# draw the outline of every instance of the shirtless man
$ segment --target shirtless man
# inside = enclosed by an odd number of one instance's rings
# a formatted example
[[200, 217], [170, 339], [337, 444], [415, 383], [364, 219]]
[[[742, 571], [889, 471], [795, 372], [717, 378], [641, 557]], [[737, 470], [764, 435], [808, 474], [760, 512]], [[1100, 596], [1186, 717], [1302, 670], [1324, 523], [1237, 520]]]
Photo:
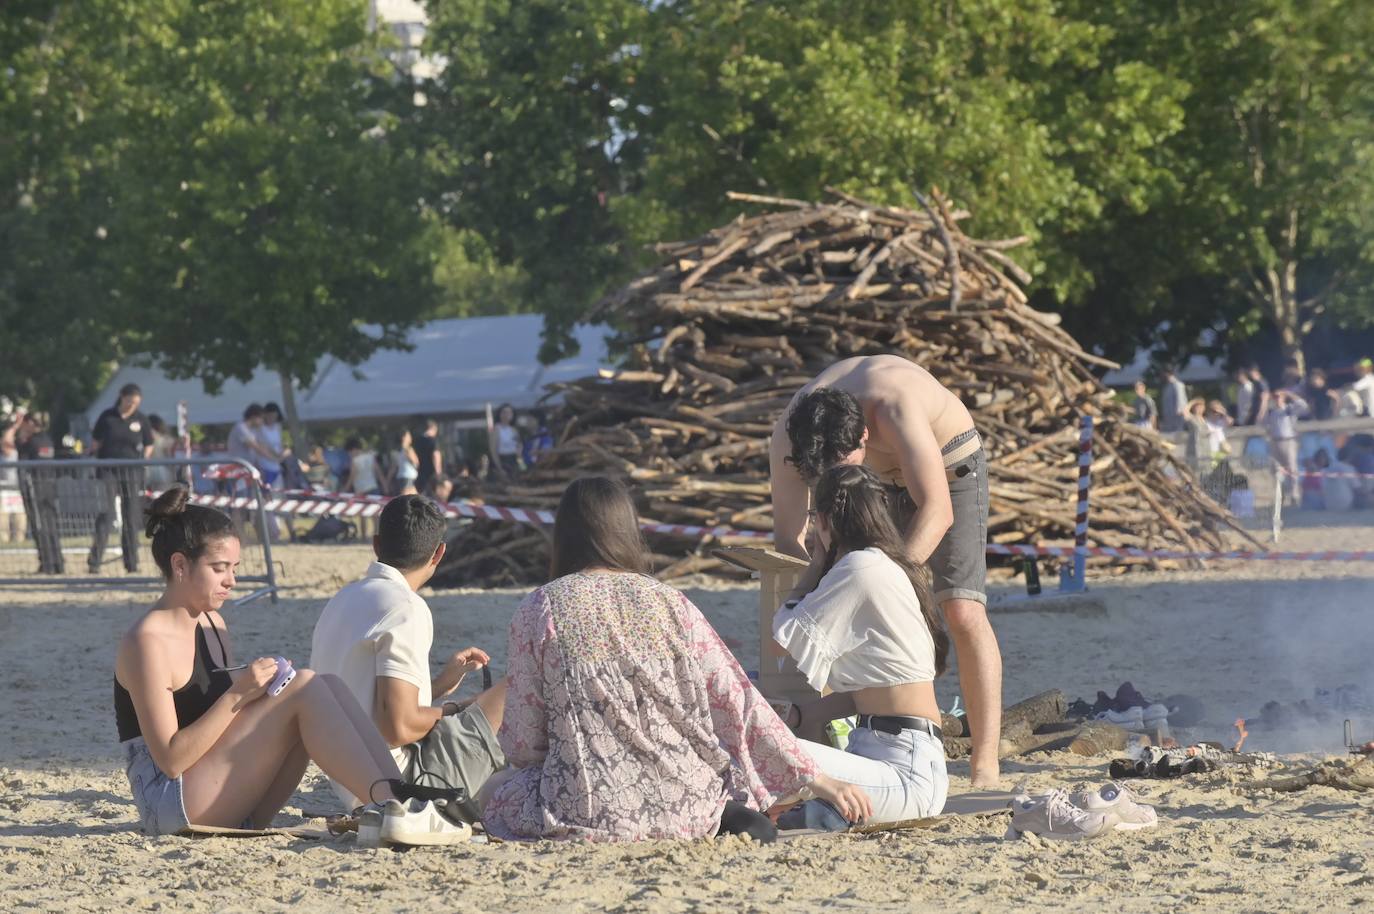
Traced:
[[[996, 637], [987, 619], [985, 587], [988, 486], [984, 453], [971, 416], [961, 401], [921, 367], [899, 356], [882, 355], [850, 358], [832, 365], [800, 390], [774, 427], [770, 444], [770, 469], [775, 543], [782, 553], [808, 558], [806, 535], [812, 484], [821, 473], [838, 464], [866, 464], [892, 487], [888, 496], [912, 560], [930, 565], [935, 597], [943, 609], [958, 659], [960, 684], [974, 738], [970, 775], [974, 787], [994, 787], [999, 779], [997, 755], [1001, 705], [1001, 659]], [[818, 555], [809, 557], [813, 563], [825, 560]]]

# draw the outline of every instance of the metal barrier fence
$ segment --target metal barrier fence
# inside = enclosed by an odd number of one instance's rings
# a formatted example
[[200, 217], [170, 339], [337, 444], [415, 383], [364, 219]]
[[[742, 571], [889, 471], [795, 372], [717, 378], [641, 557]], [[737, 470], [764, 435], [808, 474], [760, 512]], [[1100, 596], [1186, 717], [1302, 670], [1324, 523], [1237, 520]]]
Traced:
[[175, 481], [191, 482], [213, 466], [235, 465], [240, 477], [215, 483], [227, 494], [239, 495], [243, 499], [231, 513], [242, 544], [238, 583], [259, 585], [235, 602], [243, 603], [268, 595], [275, 603], [277, 586], [263, 489], [257, 471], [244, 460], [192, 457], [173, 459], [128, 460], [70, 459], [23, 460], [0, 464], [0, 586], [57, 584], [138, 586], [163, 584], [144, 533], [144, 510], [152, 492], [160, 492]]

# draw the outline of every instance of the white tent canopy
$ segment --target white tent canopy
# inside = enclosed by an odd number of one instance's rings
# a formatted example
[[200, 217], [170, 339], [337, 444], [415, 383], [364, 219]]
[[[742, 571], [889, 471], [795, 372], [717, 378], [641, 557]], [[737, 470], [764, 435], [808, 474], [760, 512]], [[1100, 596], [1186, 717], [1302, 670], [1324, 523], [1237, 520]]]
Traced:
[[[432, 321], [417, 328], [408, 336], [413, 350], [381, 350], [356, 368], [329, 359], [322, 360], [311, 388], [296, 390], [297, 407], [304, 422], [329, 422], [406, 417], [421, 414], [444, 416], [481, 413], [487, 405], [508, 402], [520, 409], [532, 407], [543, 395], [545, 384], [587, 376], [608, 363], [604, 326], [580, 326], [574, 334], [581, 346], [580, 355], [545, 367], [537, 359], [543, 318], [537, 314]], [[248, 404], [283, 400], [278, 374], [262, 369], [247, 383], [228, 381], [217, 395], [207, 394], [200, 379], [172, 380], [156, 368], [125, 366], [121, 367], [85, 412], [90, 424], [117, 399], [118, 389], [131, 382], [143, 389], [143, 412], [161, 414], [169, 423], [175, 420], [177, 402], [185, 400], [192, 423], [221, 424], [237, 421]]]

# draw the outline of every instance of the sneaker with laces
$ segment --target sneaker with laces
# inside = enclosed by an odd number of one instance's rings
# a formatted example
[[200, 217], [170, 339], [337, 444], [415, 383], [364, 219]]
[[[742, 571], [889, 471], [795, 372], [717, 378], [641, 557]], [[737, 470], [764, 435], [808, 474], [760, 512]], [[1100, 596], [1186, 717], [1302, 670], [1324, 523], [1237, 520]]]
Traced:
[[1088, 812], [1114, 812], [1118, 821], [1113, 828], [1119, 830], [1137, 830], [1155, 827], [1158, 821], [1156, 812], [1152, 807], [1138, 803], [1132, 791], [1124, 785], [1113, 782], [1104, 785], [1097, 790], [1083, 788], [1070, 795], [1069, 800], [1076, 806]]
[[1125, 711], [1105, 710], [1095, 714], [1095, 720], [1104, 721], [1131, 730], [1143, 730], [1145, 725], [1142, 707], [1132, 707]]
[[380, 840], [385, 843], [412, 846], [429, 846], [462, 843], [471, 839], [472, 829], [470, 825], [454, 822], [443, 815], [430, 800], [412, 799], [404, 803], [397, 800], [389, 800], [381, 806], [382, 816], [379, 832]]
[[1060, 789], [1042, 796], [1033, 797], [1022, 794], [1012, 800], [1012, 820], [1006, 837], [1017, 837], [1027, 832], [1048, 840], [1080, 841], [1096, 838], [1113, 829], [1119, 820], [1114, 810], [1087, 811], [1072, 804], [1065, 790]]
[[1155, 703], [1146, 706], [1141, 709], [1142, 713], [1143, 722], [1146, 727], [1156, 727], [1167, 722], [1169, 714], [1169, 709], [1165, 704], [1159, 703]]

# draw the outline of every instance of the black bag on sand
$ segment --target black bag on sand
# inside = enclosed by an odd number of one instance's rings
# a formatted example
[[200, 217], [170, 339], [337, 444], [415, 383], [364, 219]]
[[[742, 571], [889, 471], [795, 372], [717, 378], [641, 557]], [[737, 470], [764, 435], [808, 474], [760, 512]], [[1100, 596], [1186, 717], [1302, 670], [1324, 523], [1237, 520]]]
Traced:
[[300, 539], [305, 543], [334, 543], [351, 541], [357, 538], [357, 529], [352, 523], [336, 517], [321, 517]]

